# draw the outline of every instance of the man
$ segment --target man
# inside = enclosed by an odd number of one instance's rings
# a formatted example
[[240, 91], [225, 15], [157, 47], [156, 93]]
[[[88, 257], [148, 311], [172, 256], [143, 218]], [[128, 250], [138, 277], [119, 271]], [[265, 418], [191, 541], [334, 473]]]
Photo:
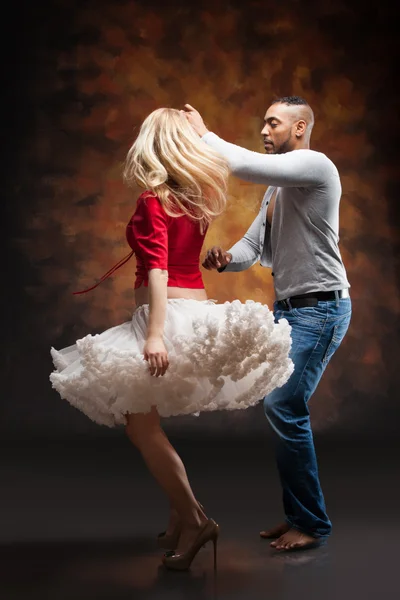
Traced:
[[259, 534], [265, 538], [276, 538], [270, 545], [281, 551], [311, 547], [330, 534], [331, 528], [319, 480], [317, 462], [310, 422], [308, 402], [333, 354], [339, 346], [348, 328], [351, 315], [351, 302], [348, 291], [349, 285], [338, 246], [339, 210], [341, 187], [339, 175], [335, 166], [324, 154], [310, 150], [310, 137], [314, 122], [313, 110], [304, 99], [292, 96], [278, 99], [267, 110], [262, 131], [266, 155], [249, 151], [229, 143], [208, 131], [199, 113], [188, 104], [183, 113], [203, 140], [228, 159], [233, 174], [249, 181], [269, 185], [259, 213], [243, 238], [228, 251], [215, 247], [208, 251], [204, 263], [205, 268], [226, 272], [246, 270], [259, 260], [264, 267], [272, 267], [276, 300], [274, 307], [275, 320], [286, 318], [292, 327], [292, 344], [291, 355], [295, 368], [288, 382], [264, 398], [265, 413], [276, 435], [276, 458], [282, 486], [285, 523]]

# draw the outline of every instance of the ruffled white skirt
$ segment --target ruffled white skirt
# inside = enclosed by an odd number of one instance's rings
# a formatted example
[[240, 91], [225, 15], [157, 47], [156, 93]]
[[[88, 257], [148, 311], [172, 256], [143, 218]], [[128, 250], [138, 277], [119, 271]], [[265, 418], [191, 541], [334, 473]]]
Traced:
[[162, 417], [177, 415], [196, 414], [206, 411], [245, 409], [258, 403], [262, 397], [286, 382], [293, 371], [293, 364], [289, 356], [291, 344], [290, 327], [286, 319], [275, 323], [273, 315], [266, 305], [253, 301], [218, 304], [211, 300], [205, 301], [175, 299], [168, 301], [164, 333], [164, 339], [169, 358], [169, 367], [164, 377], [152, 377], [142, 353], [146, 337], [149, 309], [145, 304], [134, 311], [132, 320], [95, 335], [87, 335], [74, 345], [58, 351], [50, 349], [56, 370], [50, 375], [52, 385], [62, 397], [97, 423], [111, 427], [126, 423], [126, 413], [147, 413], [154, 405]]

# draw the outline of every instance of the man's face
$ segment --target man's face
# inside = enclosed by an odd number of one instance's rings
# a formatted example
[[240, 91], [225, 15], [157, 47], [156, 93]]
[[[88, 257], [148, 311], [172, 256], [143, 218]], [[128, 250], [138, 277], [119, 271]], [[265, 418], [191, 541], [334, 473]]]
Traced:
[[264, 120], [264, 127], [261, 132], [264, 140], [265, 150], [267, 154], [280, 154], [292, 151], [295, 147], [296, 140], [295, 131], [296, 127], [292, 107], [285, 104], [278, 103], [270, 106], [266, 113]]

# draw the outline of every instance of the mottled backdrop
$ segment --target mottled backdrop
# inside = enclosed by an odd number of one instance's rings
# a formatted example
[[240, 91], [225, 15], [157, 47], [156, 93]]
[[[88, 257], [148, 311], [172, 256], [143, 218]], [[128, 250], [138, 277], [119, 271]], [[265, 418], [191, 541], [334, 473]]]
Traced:
[[[3, 273], [4, 346], [1, 432], [8, 436], [27, 434], [42, 436], [86, 433], [107, 434], [59, 399], [48, 383], [50, 346], [63, 347], [88, 332], [96, 332], [130, 318], [133, 305], [134, 259], [91, 294], [76, 297], [71, 292], [90, 285], [129, 251], [123, 235], [140, 190], [126, 190], [121, 179], [121, 165], [141, 121], [158, 106], [182, 107], [187, 101], [203, 113], [209, 128], [228, 140], [262, 153], [260, 130], [265, 109], [276, 95], [302, 94], [313, 107], [317, 118], [311, 147], [327, 154], [336, 164], [342, 177], [341, 249], [351, 283], [354, 315], [349, 333], [327, 371], [311, 406], [316, 429], [331, 434], [390, 433], [395, 430], [398, 377], [398, 281], [397, 136], [399, 131], [394, 78], [397, 46], [394, 13], [383, 3], [371, 10], [359, 2], [332, 1], [275, 3], [271, 1], [183, 3], [55, 0], [34, 7], [17, 1], [14, 22], [5, 25], [13, 31], [14, 43], [3, 56], [11, 79], [4, 93], [9, 106], [5, 121], [7, 165], [2, 239], [8, 243], [8, 256]], [[227, 247], [241, 237], [256, 214], [265, 188], [231, 179], [227, 212], [213, 224], [205, 245], [217, 243]], [[204, 272], [209, 296], [220, 301], [251, 298], [273, 304], [272, 274], [258, 265], [243, 273], [228, 275]], [[171, 420], [165, 425], [171, 431], [256, 433], [267, 431], [260, 407], [246, 412]]]

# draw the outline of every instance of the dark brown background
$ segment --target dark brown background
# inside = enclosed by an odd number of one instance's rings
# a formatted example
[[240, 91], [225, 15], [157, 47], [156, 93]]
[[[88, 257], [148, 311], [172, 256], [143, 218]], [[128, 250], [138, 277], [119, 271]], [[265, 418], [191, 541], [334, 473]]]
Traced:
[[[228, 140], [262, 152], [260, 132], [263, 115], [271, 99], [279, 95], [300, 94], [313, 106], [317, 118], [311, 147], [327, 154], [336, 164], [342, 177], [341, 249], [351, 283], [354, 314], [349, 334], [327, 371], [311, 405], [315, 429], [325, 436], [391, 438], [398, 430], [398, 248], [398, 159], [399, 111], [396, 93], [397, 35], [395, 12], [386, 1], [368, 9], [367, 3], [336, 1], [274, 3], [270, 1], [185, 3], [94, 1], [76, 2], [57, 0], [35, 4], [16, 2], [4, 18], [2, 162], [4, 167], [2, 238], [4, 244], [2, 276], [3, 351], [0, 435], [7, 438], [81, 435], [121, 435], [96, 426], [64, 402], [49, 388], [50, 346], [63, 347], [89, 332], [97, 332], [130, 318], [133, 305], [134, 260], [91, 294], [75, 298], [70, 292], [88, 286], [127, 253], [124, 228], [133, 210], [137, 194], [123, 187], [120, 167], [139, 124], [154, 109], [161, 106], [181, 107], [187, 101], [202, 111], [209, 128]], [[231, 179], [228, 211], [212, 226], [205, 243], [228, 246], [240, 238], [256, 214], [264, 188]], [[265, 435], [268, 429], [260, 406], [244, 413], [218, 414], [167, 421], [166, 429], [185, 435]], [[251, 298], [272, 304], [273, 298], [270, 271], [257, 266], [246, 272], [227, 276], [205, 272], [204, 277], [210, 297], [220, 301]]]

